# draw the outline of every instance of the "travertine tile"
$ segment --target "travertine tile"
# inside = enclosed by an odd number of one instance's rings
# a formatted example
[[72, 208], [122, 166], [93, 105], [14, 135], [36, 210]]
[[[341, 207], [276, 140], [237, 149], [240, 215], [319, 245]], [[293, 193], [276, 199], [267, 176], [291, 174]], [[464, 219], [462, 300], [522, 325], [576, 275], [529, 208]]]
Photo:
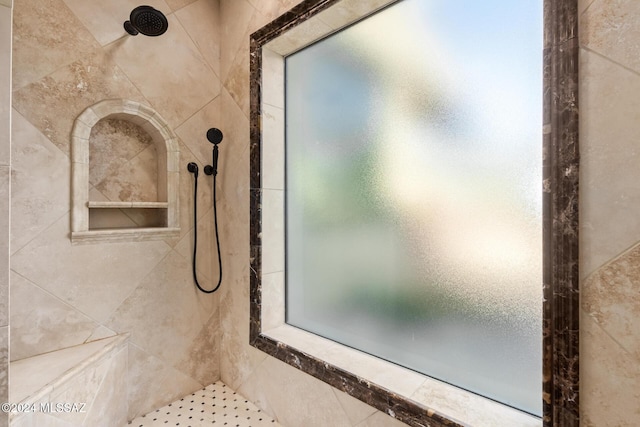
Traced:
[[[191, 272], [191, 262], [172, 250], [160, 263], [136, 288], [114, 313], [111, 318], [105, 325], [118, 332], [131, 332], [130, 342], [147, 352], [159, 358], [172, 366], [189, 357], [193, 344], [202, 328], [216, 308], [216, 296], [200, 293], [194, 285]], [[166, 342], [172, 342], [169, 347]], [[159, 282], [166, 285], [159, 286]]]
[[88, 107], [103, 99], [120, 98], [129, 99], [147, 104], [145, 98], [115, 63], [110, 56], [101, 50], [96, 50], [94, 54], [84, 56], [80, 59], [59, 69], [44, 78], [13, 92], [13, 106], [19, 112], [65, 153], [69, 154], [71, 132], [75, 119]]
[[[81, 0], [63, 0], [66, 4], [82, 23], [86, 29], [90, 32], [101, 45], [104, 46], [124, 36], [128, 36], [123, 27], [123, 23], [129, 19], [130, 13], [134, 8], [140, 5], [139, 0], [123, 0], [100, 2], [89, 2]], [[159, 10], [165, 14], [169, 14], [171, 11], [165, 0], [148, 0], [143, 3]]]
[[127, 162], [122, 164], [112, 173], [96, 184], [95, 188], [112, 201], [152, 202], [159, 201], [158, 194], [158, 157], [155, 145], [151, 144], [136, 156]]
[[115, 332], [101, 325], [100, 325], [96, 327], [96, 328], [87, 339], [85, 342], [89, 342], [102, 339], [104, 338], [111, 337], [115, 336], [117, 334]]
[[168, 15], [169, 30], [160, 37], [130, 37], [107, 46], [106, 50], [151, 103], [156, 110], [174, 129], [218, 95], [220, 88], [220, 83], [218, 78], [206, 62], [189, 36], [175, 16]]
[[[88, 426], [108, 425], [111, 426], [124, 426], [128, 418], [128, 398], [127, 393], [128, 387], [127, 376], [128, 354], [128, 349], [124, 348], [111, 357], [109, 369], [106, 373], [100, 386], [96, 391], [95, 396], [86, 416], [84, 423]], [[67, 401], [78, 401], [76, 400], [64, 400]]]
[[108, 177], [118, 173], [118, 169], [125, 163], [131, 160], [150, 147], [155, 145], [151, 136], [138, 125], [129, 121], [118, 119], [103, 119], [92, 127], [89, 142], [89, 181], [94, 187]]
[[182, 8], [196, 1], [197, 0], [166, 0], [168, 4], [171, 8], [173, 11], [177, 11]]
[[640, 217], [634, 214], [640, 206], [640, 184], [636, 166], [640, 161], [640, 152], [635, 135], [640, 134], [640, 98], [635, 94], [640, 93], [640, 76], [621, 67], [596, 54], [582, 50], [581, 55], [581, 69], [580, 106], [581, 110], [580, 131], [581, 156], [580, 173], [580, 249], [581, 277], [585, 277], [601, 265], [624, 251], [640, 240]]
[[[204, 165], [212, 164], [212, 155], [213, 145], [206, 138], [207, 131], [211, 128], [219, 128], [223, 134], [223, 140], [219, 147], [221, 153], [224, 153], [228, 144], [228, 136], [226, 130], [227, 124], [221, 120], [221, 97], [218, 96], [191, 117], [176, 129], [176, 133], [182, 141], [197, 158], [200, 170], [200, 178], [211, 179], [204, 176]], [[222, 167], [222, 160], [218, 162]], [[187, 164], [183, 161], [183, 167]]]
[[344, 0], [340, 2], [340, 7], [335, 7], [329, 8], [317, 15], [318, 19], [332, 28], [336, 30], [353, 23], [379, 9], [395, 1], [395, 0]]
[[284, 71], [285, 62], [282, 56], [266, 48], [263, 48], [262, 65], [263, 74], [262, 75], [262, 103], [277, 107], [284, 109], [284, 88], [285, 80]]
[[11, 206], [12, 210], [11, 233], [11, 250], [13, 254], [56, 221], [69, 210], [70, 206], [69, 184], [70, 180], [70, 166], [69, 159], [53, 144], [18, 112], [14, 110], [12, 117], [12, 173]]
[[356, 427], [404, 427], [407, 425], [397, 420], [382, 412], [378, 411], [366, 419], [362, 422], [356, 425]]
[[263, 105], [263, 113], [262, 117], [263, 135], [262, 166], [262, 187], [266, 189], [274, 189], [285, 190], [285, 125], [284, 110], [279, 108], [268, 105]]
[[[174, 248], [187, 234], [192, 237], [194, 200], [194, 176], [187, 169], [187, 163], [192, 162], [200, 163], [193, 153], [180, 141], [179, 189], [180, 233], [179, 238], [167, 239], [167, 243]], [[197, 209], [198, 219], [201, 219], [211, 209], [212, 203], [212, 179], [204, 174], [203, 165], [199, 163], [199, 171], [197, 201]]]
[[[213, 209], [205, 205], [204, 209], [208, 209], [208, 212], [198, 221], [197, 262], [198, 282], [204, 289], [211, 290], [219, 283], [219, 265], [217, 255], [216, 239], [214, 227]], [[194, 241], [193, 230], [192, 230], [182, 238], [174, 248], [184, 259], [192, 261], [194, 253]]]
[[285, 254], [284, 229], [285, 229], [284, 220], [285, 216], [284, 209], [284, 191], [280, 190], [263, 190], [262, 197], [262, 210], [263, 214], [262, 229], [262, 243], [264, 249], [262, 255], [262, 270], [263, 274], [267, 274], [284, 270]]
[[129, 389], [128, 393], [129, 409], [128, 419], [132, 419], [140, 415], [147, 413], [186, 395], [202, 388], [201, 384], [157, 358], [143, 351], [135, 345], [130, 344], [128, 359], [128, 379]]
[[633, 248], [597, 270], [585, 280], [581, 287], [581, 306], [595, 321], [606, 332], [627, 351], [640, 360], [640, 330], [638, 324], [640, 313], [640, 293], [640, 243]]
[[237, 54], [239, 49], [244, 45], [248, 46], [249, 41], [245, 36], [247, 32], [247, 26], [256, 10], [245, 0], [220, 0], [220, 6], [221, 20], [220, 33], [221, 41], [223, 48], [220, 53], [220, 77], [222, 81], [226, 81], [228, 73], [233, 61]]
[[35, 356], [30, 358], [12, 362], [11, 367], [12, 381], [10, 385], [11, 402], [20, 402], [27, 398], [33, 401], [38, 401], [49, 397], [64, 389], [64, 384], [84, 373], [85, 369], [100, 363], [111, 354], [126, 345], [127, 336], [119, 336], [85, 344]]
[[9, 291], [9, 257], [10, 213], [10, 168], [7, 166], [0, 166], [0, 326], [8, 325]]
[[62, 0], [21, 0], [16, 2], [13, 8], [13, 88], [17, 89], [43, 78], [56, 70], [92, 53], [99, 45]]
[[[63, 412], [54, 414], [55, 417], [75, 424], [84, 424], [86, 416], [91, 412], [93, 403], [97, 392], [101, 387], [104, 382], [106, 376], [112, 367], [113, 361], [113, 356], [99, 361], [92, 365], [85, 368], [74, 377], [53, 390], [48, 396], [46, 400], [50, 402], [85, 403], [84, 412]], [[118, 410], [117, 405], [114, 405], [114, 411]]]
[[263, 332], [280, 326], [284, 324], [285, 320], [285, 276], [284, 272], [275, 272], [277, 273], [265, 274], [262, 275], [262, 298], [261, 302], [262, 306], [268, 308], [261, 311], [261, 325]]
[[581, 45], [597, 52], [619, 63], [640, 73], [640, 45], [636, 42], [640, 37], [640, 3], [634, 0], [600, 0], [592, 3], [581, 17], [580, 38]]
[[[221, 334], [219, 314], [216, 309], [209, 320], [203, 327], [190, 346], [185, 357], [174, 365], [174, 367], [202, 384], [210, 384], [220, 379], [220, 369], [219, 365], [220, 353], [220, 338]], [[216, 305], [218, 305], [219, 298], [218, 294], [209, 297], [216, 299]]]
[[10, 156], [10, 111], [11, 81], [11, 8], [7, 7], [0, 7], [0, 165], [9, 165]]
[[[12, 269], [99, 322], [105, 321], [139, 283], [160, 261], [170, 249], [163, 241], [128, 243], [118, 243], [83, 245], [71, 245], [69, 237], [69, 217], [65, 214], [63, 217], [12, 256]], [[34, 264], [33, 259], [39, 260]]]
[[11, 283], [11, 360], [18, 360], [44, 353], [84, 343], [91, 335], [93, 330], [98, 327], [97, 323], [71, 306], [61, 301], [19, 275], [12, 272]]
[[[240, 391], [240, 387], [254, 371], [259, 364], [265, 360], [268, 356], [264, 353], [250, 346], [249, 341], [248, 322], [245, 324], [237, 324], [237, 329], [233, 324], [226, 323], [227, 317], [221, 312], [223, 329], [221, 347], [221, 355], [220, 366], [221, 380], [231, 387]], [[255, 396], [247, 395], [250, 399], [260, 407], [267, 409], [256, 400]], [[222, 300], [226, 300], [231, 293], [228, 292], [223, 295]], [[221, 310], [225, 309], [223, 304]]]
[[593, 3], [594, 3], [595, 0], [578, 0], [578, 13], [581, 14]]
[[[9, 335], [9, 329], [6, 325], [5, 327], [0, 327], [0, 399], [4, 402], [9, 402]], [[8, 414], [2, 413], [0, 416], [0, 426], [4, 427], [8, 425]]]
[[[230, 63], [224, 82], [224, 86], [247, 118], [249, 117], [250, 104], [249, 97], [249, 91], [250, 87], [249, 82], [249, 44], [247, 40], [241, 44], [235, 56]], [[249, 33], [245, 36], [248, 40]]]
[[378, 411], [376, 409], [345, 393], [334, 388], [331, 388], [342, 408], [345, 412], [351, 423], [354, 426], [363, 421]]
[[640, 400], [640, 359], [627, 352], [598, 326], [590, 316], [582, 311], [580, 319], [580, 395], [581, 425], [588, 427], [607, 427], [635, 425], [640, 417], [640, 408], [637, 404]]
[[219, 2], [215, 0], [198, 0], [178, 10], [175, 14], [193, 41], [204, 58], [217, 76], [220, 77], [220, 32], [219, 28], [220, 24]]
[[284, 425], [352, 427], [352, 425], [333, 392], [330, 386], [313, 377], [291, 367], [276, 359], [268, 357], [242, 385], [238, 391], [261, 406], [267, 404], [277, 420]]

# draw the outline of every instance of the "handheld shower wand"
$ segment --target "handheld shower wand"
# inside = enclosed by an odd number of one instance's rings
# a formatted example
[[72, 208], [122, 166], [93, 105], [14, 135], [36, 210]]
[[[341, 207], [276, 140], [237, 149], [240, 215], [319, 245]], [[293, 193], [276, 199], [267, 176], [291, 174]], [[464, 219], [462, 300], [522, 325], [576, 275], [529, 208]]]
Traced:
[[211, 290], [207, 290], [201, 287], [198, 281], [196, 271], [197, 241], [197, 190], [198, 168], [197, 164], [192, 162], [187, 165], [188, 171], [194, 174], [194, 246], [193, 261], [192, 265], [193, 269], [193, 277], [197, 288], [204, 293], [212, 293], [218, 290], [222, 281], [222, 268], [221, 253], [217, 218], [216, 183], [218, 156], [218, 144], [223, 140], [223, 134], [218, 128], [212, 128], [207, 131], [207, 138], [214, 146], [212, 156], [212, 165], [206, 165], [204, 171], [206, 175], [213, 175], [213, 198], [212, 202], [213, 206], [215, 235], [216, 239], [219, 270], [219, 279], [217, 285]]
[[217, 174], [218, 152], [218, 146], [223, 138], [223, 134], [218, 128], [212, 128], [207, 131], [207, 138], [214, 146], [212, 154], [212, 165], [205, 166], [204, 171], [206, 175], [213, 175], [215, 179], [215, 177]]

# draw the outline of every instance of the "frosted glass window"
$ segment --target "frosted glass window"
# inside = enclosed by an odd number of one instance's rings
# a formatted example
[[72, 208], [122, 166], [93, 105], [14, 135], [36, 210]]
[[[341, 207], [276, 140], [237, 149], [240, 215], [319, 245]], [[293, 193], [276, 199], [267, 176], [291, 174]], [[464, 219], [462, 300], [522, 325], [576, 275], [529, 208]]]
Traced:
[[542, 156], [542, 0], [403, 0], [286, 58], [286, 318], [288, 323], [533, 414], [541, 415], [542, 353]]

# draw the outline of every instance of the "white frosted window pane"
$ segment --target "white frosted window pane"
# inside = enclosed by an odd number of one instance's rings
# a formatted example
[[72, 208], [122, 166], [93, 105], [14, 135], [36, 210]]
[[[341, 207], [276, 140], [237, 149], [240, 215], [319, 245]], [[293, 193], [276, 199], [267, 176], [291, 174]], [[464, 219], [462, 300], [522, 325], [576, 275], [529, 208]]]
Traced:
[[541, 134], [542, 2], [538, 0], [404, 0], [286, 59], [286, 126], [287, 322], [533, 414], [541, 415], [542, 351]]

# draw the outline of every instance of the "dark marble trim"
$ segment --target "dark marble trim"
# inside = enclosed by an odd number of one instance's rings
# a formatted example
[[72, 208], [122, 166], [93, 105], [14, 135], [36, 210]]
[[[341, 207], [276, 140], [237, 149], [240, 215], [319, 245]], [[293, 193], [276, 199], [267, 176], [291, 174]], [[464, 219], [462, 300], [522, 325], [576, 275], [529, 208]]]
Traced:
[[544, 426], [579, 427], [579, 301], [578, 242], [578, 178], [579, 156], [578, 133], [578, 24], [577, 0], [545, 0], [544, 7], [545, 26], [544, 37], [544, 56], [543, 175], [544, 182], [543, 203], [543, 251], [544, 255], [543, 286], [544, 297], [543, 332], [544, 359], [543, 366], [543, 416]]
[[[578, 290], [578, 171], [579, 161], [578, 138], [578, 73], [577, 0], [544, 0], [544, 34], [543, 189], [543, 243], [544, 261], [543, 284], [544, 300], [543, 311], [543, 422], [545, 427], [579, 427], [578, 377], [579, 373], [578, 350], [579, 295]], [[296, 25], [340, 0], [307, 0], [251, 35], [250, 54], [251, 147], [250, 160], [251, 175], [250, 224], [251, 259], [250, 288], [250, 341], [251, 345], [339, 389], [386, 413], [393, 413], [396, 418], [412, 426], [461, 426], [457, 422], [430, 411], [419, 404], [266, 336], [261, 334], [261, 197], [261, 58], [261, 46]]]

